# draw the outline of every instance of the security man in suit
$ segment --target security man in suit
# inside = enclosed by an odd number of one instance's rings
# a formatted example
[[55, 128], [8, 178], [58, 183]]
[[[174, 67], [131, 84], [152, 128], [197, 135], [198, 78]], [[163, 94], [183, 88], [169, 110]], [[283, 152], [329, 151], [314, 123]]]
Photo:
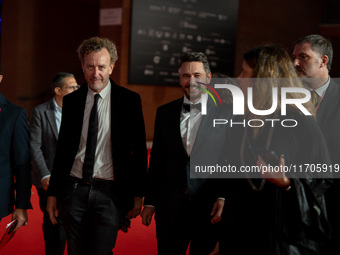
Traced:
[[[25, 110], [9, 101], [0, 92], [0, 220], [6, 216], [13, 212], [12, 217], [13, 220], [17, 220], [17, 224], [14, 230], [15, 231], [23, 225], [27, 225], [28, 223], [27, 209], [33, 209], [30, 202], [31, 192], [31, 171], [29, 145], [29, 128], [27, 120], [27, 115]], [[0, 84], [3, 78], [2, 72], [0, 66]]]
[[[325, 138], [333, 166], [340, 165], [340, 136], [339, 132], [340, 128], [340, 87], [329, 75], [333, 57], [333, 50], [331, 42], [327, 39], [320, 35], [309, 35], [298, 39], [295, 43], [295, 47], [293, 53], [293, 59], [294, 65], [299, 76], [302, 77], [306, 88], [310, 89], [317, 114], [317, 122], [322, 131]], [[328, 216], [329, 221], [332, 228], [332, 236], [330, 242], [324, 245], [321, 250], [322, 254], [336, 254], [340, 252], [340, 212], [338, 204], [340, 192], [340, 188], [339, 175], [334, 180], [334, 184], [325, 192], [325, 196]]]
[[[216, 244], [216, 239], [214, 235], [217, 231], [214, 224], [220, 221], [224, 203], [224, 194], [217, 180], [207, 178], [192, 171], [197, 166], [217, 164], [228, 133], [226, 126], [213, 127], [213, 119], [230, 119], [232, 114], [229, 107], [216, 107], [208, 97], [207, 88], [211, 78], [211, 72], [207, 58], [202, 52], [187, 52], [181, 57], [179, 71], [179, 80], [185, 96], [159, 107], [156, 116], [154, 136], [148, 175], [148, 190], [145, 200], [142, 215], [142, 223], [147, 226], [151, 223], [152, 216], [155, 212], [158, 255], [184, 255], [190, 242], [190, 255], [196, 255], [200, 254], [207, 255], [213, 251]], [[208, 115], [203, 115], [203, 104], [206, 108]]]
[[30, 122], [31, 133], [30, 138], [32, 161], [32, 183], [36, 186], [39, 197], [40, 208], [43, 213], [43, 229], [45, 244], [45, 255], [51, 255], [57, 254], [63, 255], [66, 242], [66, 235], [62, 224], [53, 225], [46, 210], [47, 202], [47, 191], [49, 184], [52, 167], [56, 149], [62, 114], [63, 97], [68, 94], [78, 89], [79, 87], [73, 74], [64, 72], [60, 72], [53, 77], [51, 84], [51, 86], [54, 96], [50, 101], [39, 105], [34, 108], [31, 115]]

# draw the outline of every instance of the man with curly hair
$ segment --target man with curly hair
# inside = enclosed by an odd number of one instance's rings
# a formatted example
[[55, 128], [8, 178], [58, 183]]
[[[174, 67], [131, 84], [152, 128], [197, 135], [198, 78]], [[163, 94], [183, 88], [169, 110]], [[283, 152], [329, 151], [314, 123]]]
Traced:
[[80, 89], [64, 97], [62, 119], [56, 153], [48, 193], [48, 200], [47, 209], [52, 223], [57, 224], [57, 217], [62, 218], [67, 236], [68, 255], [101, 254], [112, 254], [121, 220], [123, 218], [131, 219], [139, 215], [142, 207], [143, 188], [147, 165], [147, 156], [144, 121], [140, 96], [136, 93], [117, 85], [110, 77], [118, 58], [116, 47], [110, 40], [97, 37], [93, 37], [83, 41], [79, 47], [78, 52], [86, 82]]

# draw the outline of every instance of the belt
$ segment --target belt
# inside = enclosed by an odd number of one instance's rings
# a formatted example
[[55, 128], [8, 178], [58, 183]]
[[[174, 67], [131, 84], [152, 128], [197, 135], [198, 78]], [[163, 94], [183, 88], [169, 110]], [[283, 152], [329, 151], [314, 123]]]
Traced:
[[82, 186], [101, 186], [103, 185], [108, 186], [108, 185], [110, 186], [115, 184], [115, 182], [111, 180], [100, 179], [98, 178], [93, 178], [91, 182], [87, 182], [82, 179], [76, 177], [70, 176], [73, 181], [78, 184]]

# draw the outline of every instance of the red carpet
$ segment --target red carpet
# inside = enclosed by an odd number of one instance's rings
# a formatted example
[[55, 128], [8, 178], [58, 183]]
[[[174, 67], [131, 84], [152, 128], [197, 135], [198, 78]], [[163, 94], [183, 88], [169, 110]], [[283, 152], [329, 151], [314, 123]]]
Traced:
[[[38, 202], [39, 199], [35, 187], [32, 190], [32, 198], [31, 200], [34, 210], [29, 210], [29, 225], [20, 228], [12, 240], [0, 252], [1, 255], [44, 255], [44, 243], [42, 229], [42, 213], [40, 210]], [[138, 217], [132, 221], [131, 226], [127, 234], [119, 231], [116, 247], [114, 249], [114, 255], [156, 255], [157, 253], [155, 231], [155, 224], [154, 220], [148, 228], [141, 224], [141, 217]], [[5, 227], [11, 220], [10, 216], [2, 219], [0, 225], [0, 232], [1, 238], [5, 231]]]

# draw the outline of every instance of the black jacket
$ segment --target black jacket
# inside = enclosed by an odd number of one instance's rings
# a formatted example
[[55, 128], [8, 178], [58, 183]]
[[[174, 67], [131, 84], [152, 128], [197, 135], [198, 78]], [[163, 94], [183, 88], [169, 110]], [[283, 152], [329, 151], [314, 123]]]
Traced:
[[[147, 168], [147, 152], [146, 147], [144, 122], [140, 97], [138, 94], [115, 84], [111, 79], [110, 81], [112, 86], [111, 91], [111, 132], [112, 154], [114, 169], [115, 182], [117, 187], [119, 199], [119, 204], [125, 209], [133, 208], [134, 198], [132, 197], [137, 196], [144, 197], [145, 180]], [[54, 163], [48, 193], [49, 196], [63, 197], [69, 189], [67, 182], [79, 145], [83, 124], [83, 120], [86, 98], [88, 89], [88, 85], [84, 84], [80, 89], [64, 97], [62, 120]]]

